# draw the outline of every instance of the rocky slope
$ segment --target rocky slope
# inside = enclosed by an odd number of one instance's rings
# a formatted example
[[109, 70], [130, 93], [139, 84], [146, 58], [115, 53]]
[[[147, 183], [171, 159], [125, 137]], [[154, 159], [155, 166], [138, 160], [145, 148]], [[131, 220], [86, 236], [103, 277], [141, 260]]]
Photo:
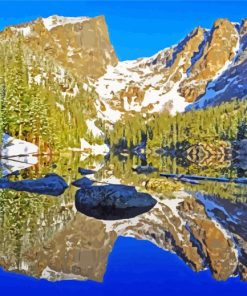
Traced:
[[[212, 28], [208, 29], [197, 27], [176, 45], [162, 50], [153, 56], [130, 61], [119, 62], [110, 41], [106, 24], [103, 16], [97, 18], [52, 16], [47, 18], [41, 18], [25, 24], [9, 27], [0, 33], [0, 41], [5, 42], [17, 42], [20, 38], [27, 49], [26, 58], [27, 62], [33, 55], [38, 61], [41, 56], [43, 61], [47, 59], [56, 71], [52, 74], [61, 85], [63, 95], [69, 94], [74, 95], [78, 92], [78, 88], [82, 87], [86, 90], [91, 89], [97, 91], [90, 105], [97, 111], [97, 118], [113, 123], [121, 119], [122, 115], [138, 112], [149, 113], [167, 111], [173, 114], [195, 108], [201, 108], [237, 98], [242, 99], [246, 98], [247, 93], [246, 80], [247, 21], [243, 19], [242, 23], [233, 23], [226, 19], [216, 20]], [[47, 67], [41, 66], [35, 80], [38, 84], [47, 79]], [[65, 107], [60, 100], [59, 105], [61, 110]]]
[[245, 80], [246, 62], [246, 19], [240, 24], [232, 23], [226, 19], [219, 19], [214, 24], [211, 30], [204, 29], [200, 27], [195, 29], [176, 45], [161, 51], [155, 55], [149, 58], [144, 58], [132, 61], [120, 62], [115, 67], [108, 66], [106, 74], [98, 79], [95, 83], [96, 90], [100, 97], [100, 102], [98, 108], [106, 118], [117, 121], [123, 113], [133, 111], [146, 113], [147, 112], [157, 112], [167, 110], [173, 114], [184, 111], [187, 106], [187, 109], [203, 107], [220, 103], [220, 102], [236, 98], [242, 99], [246, 97], [247, 91]]

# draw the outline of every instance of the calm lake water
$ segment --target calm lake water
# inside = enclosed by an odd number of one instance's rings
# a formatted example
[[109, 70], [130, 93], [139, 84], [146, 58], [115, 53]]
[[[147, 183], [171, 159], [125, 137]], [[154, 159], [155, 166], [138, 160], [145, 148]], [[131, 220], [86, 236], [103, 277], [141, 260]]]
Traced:
[[[89, 217], [77, 211], [75, 205], [75, 193], [79, 189], [71, 185], [60, 197], [55, 197], [8, 190], [0, 190], [0, 292], [10, 295], [69, 295], [73, 293], [83, 293], [83, 295], [162, 295], [177, 295], [183, 293], [183, 295], [222, 295], [243, 294], [247, 292], [247, 191], [245, 186], [207, 182], [200, 185], [183, 184], [176, 189], [172, 180], [165, 192], [149, 191], [159, 202], [148, 212], [131, 219], [112, 221], [104, 221]], [[141, 191], [145, 191], [148, 179], [161, 179], [157, 173], [150, 175], [137, 174], [131, 170], [133, 166], [148, 163], [158, 168], [160, 172], [185, 173], [211, 176], [246, 177], [246, 168], [228, 161], [201, 163], [192, 163], [185, 160], [177, 160], [153, 155], [142, 159], [126, 155], [103, 157], [85, 157], [75, 154], [68, 154], [59, 157], [39, 159], [37, 164], [21, 171], [20, 176], [12, 176], [11, 180], [30, 179], [41, 177], [48, 173], [54, 172], [63, 177], [68, 184], [82, 177], [78, 172], [78, 167], [95, 169], [97, 173], [91, 177], [96, 180], [135, 186]]]

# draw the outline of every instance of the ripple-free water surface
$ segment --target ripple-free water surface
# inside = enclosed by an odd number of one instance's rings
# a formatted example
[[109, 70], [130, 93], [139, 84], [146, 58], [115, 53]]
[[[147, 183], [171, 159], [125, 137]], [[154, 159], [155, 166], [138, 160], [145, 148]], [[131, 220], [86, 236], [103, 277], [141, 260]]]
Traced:
[[[81, 295], [230, 295], [244, 295], [247, 291], [247, 284], [239, 278], [239, 270], [246, 265], [246, 240], [247, 222], [246, 192], [245, 187], [237, 188], [230, 186], [211, 183], [203, 186], [199, 202], [198, 195], [193, 193], [193, 187], [184, 188], [183, 193], [166, 192], [152, 210], [133, 219], [113, 222], [97, 220], [77, 212], [74, 203], [76, 188], [71, 186], [61, 197], [42, 196], [35, 194], [5, 190], [0, 190], [0, 287], [1, 295], [72, 295], [77, 293]], [[137, 158], [119, 158], [111, 157], [107, 160], [100, 158], [92, 158], [82, 161], [77, 155], [46, 161], [40, 161], [38, 166], [22, 171], [20, 176], [12, 176], [11, 180], [40, 177], [49, 172], [61, 174], [69, 184], [74, 180], [81, 177], [77, 170], [79, 166], [98, 170], [98, 172], [93, 178], [110, 182], [118, 182], [136, 186], [144, 191], [143, 185], [149, 178], [157, 178], [158, 174], [149, 176], [135, 174], [130, 168], [140, 162]], [[192, 167], [175, 167], [170, 160], [161, 161], [157, 158], [151, 163], [163, 171], [176, 172], [183, 169], [187, 171], [191, 169], [200, 173], [200, 168]], [[222, 168], [210, 170], [206, 172], [214, 176], [222, 174]], [[238, 171], [229, 168], [226, 175], [237, 175]], [[217, 273], [213, 274], [212, 261], [216, 264]], [[202, 245], [202, 253], [197, 246]], [[214, 233], [208, 237], [206, 233]], [[219, 280], [225, 276], [225, 281]], [[218, 251], [222, 246], [222, 252]]]

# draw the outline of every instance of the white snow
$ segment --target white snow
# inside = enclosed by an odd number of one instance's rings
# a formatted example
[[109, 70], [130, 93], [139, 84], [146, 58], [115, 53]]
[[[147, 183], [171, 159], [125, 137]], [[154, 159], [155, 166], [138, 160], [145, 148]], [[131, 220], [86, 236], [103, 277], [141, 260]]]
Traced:
[[111, 122], [115, 122], [119, 120], [120, 120], [121, 116], [121, 112], [117, 110], [111, 108], [108, 102], [105, 101], [101, 103], [105, 106], [106, 111], [101, 111], [100, 100], [96, 100], [96, 104], [95, 105], [97, 112], [99, 118], [110, 121]]
[[42, 82], [42, 76], [43, 75], [39, 74], [35, 76], [34, 79], [35, 82], [40, 85]]
[[202, 108], [209, 104], [213, 98], [222, 93], [224, 93], [232, 82], [234, 83], [234, 80], [238, 77], [233, 77], [235, 78], [228, 79], [227, 83], [222, 90], [215, 91], [214, 88], [216, 81], [213, 81], [209, 83], [205, 94], [197, 101], [190, 106], [189, 105], [189, 109], [195, 108], [197, 107]]
[[58, 108], [62, 111], [65, 111], [65, 109], [64, 105], [61, 104], [57, 102], [55, 103]]
[[35, 144], [31, 143], [21, 140], [16, 139], [6, 134], [4, 134], [3, 137], [3, 143], [1, 148], [0, 153], [2, 157], [8, 157], [25, 155], [32, 154], [37, 154], [38, 150], [38, 148]]
[[[181, 73], [181, 79], [175, 83], [172, 81], [171, 77], [167, 77], [163, 82], [164, 74], [160, 73], [157, 69], [164, 67], [163, 63], [157, 66], [156, 65], [156, 72], [150, 64], [158, 55], [167, 53], [163, 50], [163, 51], [150, 58], [144, 58], [136, 60], [120, 62], [115, 66], [108, 66], [105, 74], [94, 83], [95, 89], [99, 96], [99, 100], [96, 105], [97, 110], [103, 118], [108, 120], [113, 123], [120, 119], [123, 111], [119, 111], [119, 106], [123, 106], [124, 111], [131, 111], [141, 112], [143, 108], [150, 105], [154, 108], [149, 112], [159, 112], [163, 110], [167, 103], [171, 103], [171, 114], [174, 115], [178, 112], [183, 112], [188, 104], [178, 91], [181, 81], [186, 78], [186, 74], [183, 71], [182, 67], [184, 63], [184, 58], [181, 58], [174, 72], [177, 71]], [[138, 101], [136, 96], [126, 97], [128, 96], [123, 97], [122, 103], [119, 98], [119, 92], [133, 86], [138, 87], [144, 94], [144, 98], [142, 102]], [[100, 102], [106, 107], [106, 111], [101, 111], [100, 108]], [[113, 99], [116, 95], [117, 99]]]
[[113, 175], [112, 175], [110, 176], [109, 176], [105, 178], [100, 179], [100, 182], [104, 182], [112, 184], [121, 184], [121, 179], [118, 178]]
[[26, 156], [14, 156], [11, 158], [1, 158], [0, 164], [0, 168], [1, 172], [4, 176], [16, 171], [22, 170], [32, 166], [38, 163], [38, 159], [36, 156], [28, 155]]
[[42, 18], [44, 26], [45, 26], [48, 31], [49, 31], [58, 26], [62, 26], [68, 24], [72, 24], [81, 23], [90, 19], [87, 17], [68, 17], [60, 16], [54, 15], [56, 16], [51, 16], [47, 18]]
[[21, 34], [25, 37], [27, 37], [31, 35], [31, 30], [30, 26], [25, 26], [27, 27], [11, 27], [12, 30], [17, 32]]
[[84, 91], [89, 91], [90, 89], [89, 85], [87, 83], [83, 83], [83, 85], [82, 86]]
[[74, 48], [70, 46], [68, 46], [68, 54], [67, 52], [68, 57], [75, 55], [74, 54]]
[[166, 205], [172, 212], [174, 216], [180, 217], [179, 213], [177, 209], [178, 205], [185, 200], [182, 198], [175, 198], [173, 199], [167, 199], [161, 200], [161, 202], [159, 203]]

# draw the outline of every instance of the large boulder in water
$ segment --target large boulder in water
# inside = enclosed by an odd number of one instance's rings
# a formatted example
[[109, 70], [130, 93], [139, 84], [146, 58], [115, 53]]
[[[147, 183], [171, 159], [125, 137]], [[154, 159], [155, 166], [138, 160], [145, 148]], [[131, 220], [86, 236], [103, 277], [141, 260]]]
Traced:
[[107, 220], [115, 220], [131, 218], [146, 212], [153, 208], [156, 203], [156, 201], [151, 195], [144, 193], [137, 192], [136, 187], [122, 185], [108, 184], [110, 185], [98, 186], [86, 186], [77, 191], [75, 201], [76, 206], [77, 210], [84, 214], [98, 219]]
[[23, 191], [47, 195], [57, 196], [62, 194], [68, 186], [66, 182], [65, 182], [63, 178], [56, 174], [49, 174], [42, 178], [34, 180], [9, 181], [8, 179], [4, 178], [0, 179], [0, 188], [3, 189], [12, 189], [18, 191]]

